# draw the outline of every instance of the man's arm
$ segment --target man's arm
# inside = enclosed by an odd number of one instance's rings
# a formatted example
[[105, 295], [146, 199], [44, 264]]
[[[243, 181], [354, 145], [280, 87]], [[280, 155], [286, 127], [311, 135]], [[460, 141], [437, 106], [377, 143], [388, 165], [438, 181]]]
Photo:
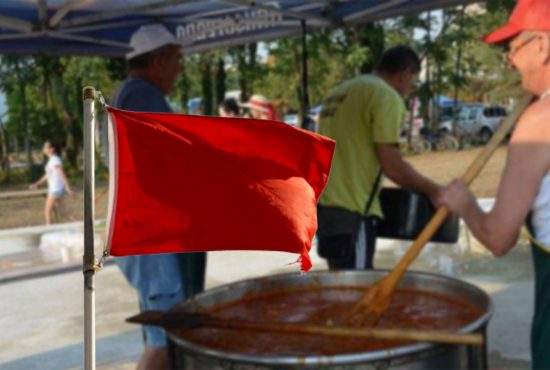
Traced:
[[425, 194], [431, 199], [433, 203], [437, 205], [437, 200], [441, 187], [436, 183], [425, 177], [419, 173], [408, 163], [404, 160], [398, 147], [396, 144], [380, 143], [376, 143], [376, 151], [383, 173], [394, 182], [402, 187]]
[[543, 101], [539, 101], [531, 106], [522, 116], [517, 124], [509, 145], [507, 161], [502, 177], [493, 209], [487, 214], [480, 209], [474, 196], [460, 180], [454, 182], [441, 192], [440, 202], [464, 219], [474, 236], [496, 256], [501, 256], [505, 254], [516, 245], [521, 229], [537, 195], [542, 180], [548, 173], [550, 166], [550, 128], [547, 124], [547, 118], [550, 111], [550, 105]]
[[401, 124], [404, 118], [406, 108], [401, 98], [387, 89], [377, 89], [373, 98], [375, 100], [370, 111], [366, 113], [365, 122], [372, 120], [372, 135], [375, 147], [376, 154], [381, 166], [382, 172], [394, 182], [404, 188], [426, 194], [436, 206], [439, 197], [440, 187], [439, 185], [423, 176], [413, 169], [403, 158], [397, 144], [399, 140], [401, 128]]

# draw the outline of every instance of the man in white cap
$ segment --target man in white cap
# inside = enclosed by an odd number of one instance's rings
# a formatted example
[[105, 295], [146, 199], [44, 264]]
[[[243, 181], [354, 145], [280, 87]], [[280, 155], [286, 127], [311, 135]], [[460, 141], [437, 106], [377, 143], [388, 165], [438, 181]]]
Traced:
[[180, 61], [182, 56], [181, 46], [174, 37], [163, 25], [157, 24], [143, 26], [136, 31], [131, 38], [130, 45], [133, 50], [126, 55], [129, 70], [128, 77], [120, 88], [114, 103], [121, 108], [129, 109], [137, 111], [143, 111], [170, 112], [171, 110], [165, 99], [165, 95], [170, 94], [181, 71], [181, 65]]
[[[129, 45], [134, 49], [126, 55], [129, 69], [128, 76], [117, 93], [113, 103], [114, 107], [133, 111], [154, 112], [172, 112], [165, 98], [173, 89], [181, 68], [180, 60], [182, 56], [181, 46], [174, 37], [162, 24], [152, 24], [140, 28], [132, 36]], [[140, 310], [168, 310], [176, 304], [203, 290], [206, 258], [204, 253], [188, 253], [186, 254], [167, 254], [134, 256], [117, 259], [117, 263], [131, 285], [138, 291]], [[150, 369], [167, 369], [169, 365], [166, 334], [161, 328], [150, 326], [143, 326], [143, 333], [145, 347], [137, 368], [141, 370]]]

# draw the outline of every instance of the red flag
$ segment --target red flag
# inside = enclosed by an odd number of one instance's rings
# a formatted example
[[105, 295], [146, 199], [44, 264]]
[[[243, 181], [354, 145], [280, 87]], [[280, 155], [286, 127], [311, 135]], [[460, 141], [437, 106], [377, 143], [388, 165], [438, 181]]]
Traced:
[[298, 253], [304, 272], [312, 266], [308, 253], [317, 226], [316, 204], [328, 178], [335, 143], [330, 139], [274, 121], [184, 115], [161, 113], [138, 113], [109, 108], [112, 140], [111, 161], [112, 196], [108, 222], [108, 248], [113, 256], [177, 252], [232, 250], [265, 250]]

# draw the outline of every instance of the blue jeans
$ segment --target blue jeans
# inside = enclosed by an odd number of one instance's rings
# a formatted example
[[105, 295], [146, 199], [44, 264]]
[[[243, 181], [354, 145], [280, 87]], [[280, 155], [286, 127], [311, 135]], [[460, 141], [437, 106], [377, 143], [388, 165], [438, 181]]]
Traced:
[[[140, 311], [155, 310], [166, 311], [196, 294], [204, 290], [206, 259], [206, 253], [183, 253], [175, 254], [143, 255], [117, 258], [117, 263], [130, 284], [137, 290], [139, 301]], [[143, 330], [144, 343], [148, 346], [157, 347], [163, 347], [167, 345], [167, 339], [165, 331], [160, 327], [144, 325]]]

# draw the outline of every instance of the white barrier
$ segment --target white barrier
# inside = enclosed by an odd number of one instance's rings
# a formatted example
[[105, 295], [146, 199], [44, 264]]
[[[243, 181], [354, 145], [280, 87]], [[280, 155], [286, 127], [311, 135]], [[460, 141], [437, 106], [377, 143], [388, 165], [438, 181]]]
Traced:
[[[60, 260], [65, 263], [71, 260], [78, 260], [82, 258], [84, 249], [84, 234], [82, 230], [65, 230], [63, 231], [57, 231], [47, 232], [41, 235], [40, 240], [39, 248], [43, 254], [44, 258], [48, 260]], [[101, 255], [101, 250], [103, 243], [100, 235], [96, 234], [94, 238], [94, 247]]]

